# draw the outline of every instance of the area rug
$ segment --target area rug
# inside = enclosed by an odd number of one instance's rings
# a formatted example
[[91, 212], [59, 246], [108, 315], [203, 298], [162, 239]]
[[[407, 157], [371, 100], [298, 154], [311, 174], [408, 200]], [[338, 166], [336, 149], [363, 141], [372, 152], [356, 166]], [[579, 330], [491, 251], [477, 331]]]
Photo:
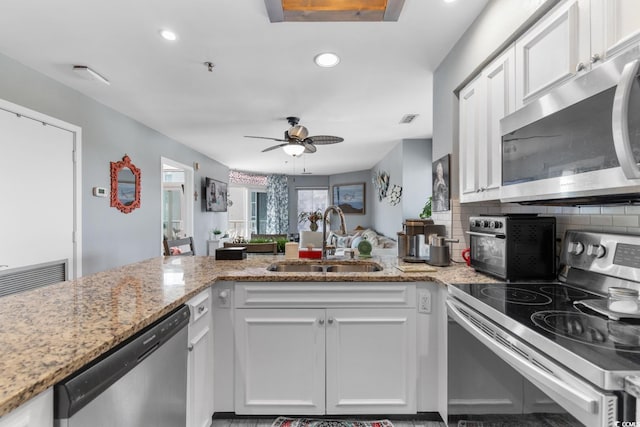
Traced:
[[279, 417], [272, 423], [272, 427], [393, 427], [393, 425], [388, 419], [370, 421], [348, 420], [322, 419], [298, 418]]

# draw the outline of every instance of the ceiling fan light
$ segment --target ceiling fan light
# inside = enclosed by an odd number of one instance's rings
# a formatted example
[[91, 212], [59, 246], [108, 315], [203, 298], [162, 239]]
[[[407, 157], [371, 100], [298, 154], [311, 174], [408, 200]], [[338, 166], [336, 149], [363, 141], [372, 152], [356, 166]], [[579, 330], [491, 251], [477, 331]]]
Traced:
[[289, 156], [297, 157], [301, 155], [305, 151], [305, 147], [303, 145], [295, 143], [290, 143], [282, 147], [286, 154], [291, 155]]
[[340, 62], [340, 58], [334, 53], [327, 52], [319, 54], [314, 57], [314, 61], [317, 65], [321, 67], [328, 68], [336, 66]]

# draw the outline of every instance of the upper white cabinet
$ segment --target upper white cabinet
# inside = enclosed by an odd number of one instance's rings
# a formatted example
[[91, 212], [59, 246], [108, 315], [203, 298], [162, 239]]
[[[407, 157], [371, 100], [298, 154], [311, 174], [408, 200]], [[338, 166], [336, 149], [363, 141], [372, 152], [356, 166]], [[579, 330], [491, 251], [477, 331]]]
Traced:
[[471, 82], [460, 93], [460, 116], [461, 202], [497, 200], [500, 196], [501, 176], [501, 139], [500, 120], [515, 109], [515, 53], [513, 45], [491, 63]]
[[592, 68], [640, 39], [640, 3], [636, 0], [568, 0], [563, 2], [530, 28], [516, 43], [516, 78], [517, 84], [516, 107], [520, 107], [530, 101], [539, 97], [577, 75]]
[[588, 67], [590, 55], [590, 25], [589, 0], [569, 0], [561, 4], [529, 29], [521, 38], [516, 41], [516, 102], [519, 107], [547, 92], [552, 88], [570, 79], [577, 73]]

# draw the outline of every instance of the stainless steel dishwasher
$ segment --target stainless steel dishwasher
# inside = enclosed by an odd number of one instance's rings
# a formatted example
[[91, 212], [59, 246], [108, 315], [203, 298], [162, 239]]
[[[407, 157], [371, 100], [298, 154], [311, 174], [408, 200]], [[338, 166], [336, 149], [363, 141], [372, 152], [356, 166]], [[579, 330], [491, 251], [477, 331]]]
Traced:
[[56, 427], [169, 427], [186, 426], [187, 349], [189, 308], [182, 306], [76, 373], [54, 386], [54, 415]]

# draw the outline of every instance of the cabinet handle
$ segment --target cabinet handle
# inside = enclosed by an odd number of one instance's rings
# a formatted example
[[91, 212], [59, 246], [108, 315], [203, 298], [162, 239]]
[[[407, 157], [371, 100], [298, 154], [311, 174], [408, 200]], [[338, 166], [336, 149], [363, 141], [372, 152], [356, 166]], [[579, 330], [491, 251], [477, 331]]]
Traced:
[[591, 63], [595, 63], [601, 60], [602, 59], [599, 53], [594, 53], [591, 57], [590, 59]]
[[198, 313], [202, 313], [205, 309], [205, 308], [204, 304], [203, 306], [199, 306], [198, 309]]
[[329, 325], [330, 324], [333, 324], [334, 323], [334, 319], [330, 317], [328, 320]]
[[318, 322], [320, 325], [324, 325], [325, 321], [325, 320], [321, 318], [321, 319], [318, 320]]
[[224, 299], [228, 298], [229, 294], [229, 292], [228, 290], [224, 290], [219, 293], [219, 297], [220, 299]]
[[188, 346], [188, 350], [189, 352], [193, 351], [194, 347], [193, 344], [189, 344]]
[[577, 64], [576, 69], [576, 73], [582, 71], [586, 68], [584, 63], [581, 62]]

